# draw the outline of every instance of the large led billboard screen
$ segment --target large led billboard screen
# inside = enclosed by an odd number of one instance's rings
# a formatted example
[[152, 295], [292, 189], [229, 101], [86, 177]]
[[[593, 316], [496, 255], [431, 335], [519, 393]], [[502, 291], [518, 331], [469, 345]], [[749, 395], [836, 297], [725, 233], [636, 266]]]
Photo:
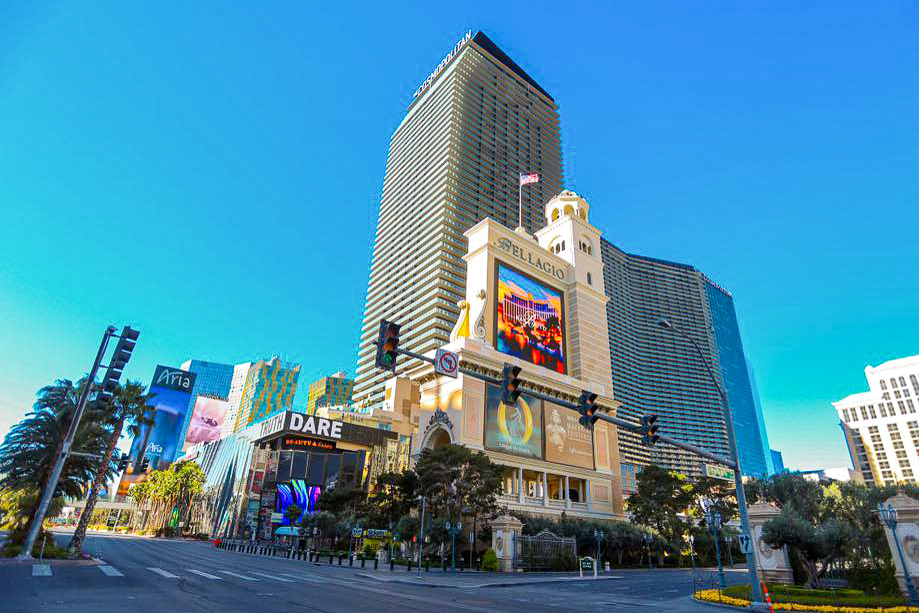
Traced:
[[499, 262], [496, 267], [496, 333], [495, 348], [504, 353], [563, 374], [567, 373], [566, 364], [563, 295], [559, 290], [543, 284], [526, 275]]
[[229, 405], [227, 401], [198, 395], [196, 399], [191, 419], [189, 423], [185, 440], [182, 449], [184, 451], [194, 444], [219, 440], [227, 409]]
[[281, 515], [281, 526], [291, 525], [290, 519], [286, 516], [287, 510], [293, 503], [302, 511], [295, 523], [301, 524], [306, 516], [318, 511], [317, 503], [322, 489], [317, 486], [308, 486], [304, 480], [293, 480], [288, 482], [277, 484], [277, 495], [275, 499], [275, 512]]
[[489, 384], [486, 388], [486, 406], [485, 445], [487, 449], [520, 456], [538, 459], [542, 459], [543, 436], [542, 413], [541, 401], [525, 394], [520, 396], [515, 406], [508, 406], [503, 403], [501, 389]]
[[550, 403], [544, 403], [545, 433], [545, 459], [550, 462], [576, 466], [589, 469], [594, 469], [593, 443], [592, 432], [579, 424], [578, 420], [580, 416], [578, 412]]
[[150, 403], [154, 417], [154, 424], [152, 428], [143, 427], [133, 442], [130, 452], [130, 457], [136, 460], [143, 455], [150, 459], [151, 468], [160, 468], [172, 462], [181, 448], [183, 442], [179, 440], [183, 428], [195, 379], [195, 373], [184, 371], [178, 368], [157, 365], [149, 391], [154, 395]]

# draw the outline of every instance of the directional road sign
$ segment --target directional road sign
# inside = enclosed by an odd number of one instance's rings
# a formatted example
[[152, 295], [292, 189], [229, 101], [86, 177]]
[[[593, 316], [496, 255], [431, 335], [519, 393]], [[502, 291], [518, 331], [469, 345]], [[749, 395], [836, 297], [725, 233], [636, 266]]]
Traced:
[[458, 374], [459, 360], [457, 354], [443, 349], [437, 349], [434, 366], [436, 373], [457, 379]]
[[740, 549], [743, 553], [748, 554], [752, 554], [752, 537], [748, 534], [739, 534], [737, 537]]

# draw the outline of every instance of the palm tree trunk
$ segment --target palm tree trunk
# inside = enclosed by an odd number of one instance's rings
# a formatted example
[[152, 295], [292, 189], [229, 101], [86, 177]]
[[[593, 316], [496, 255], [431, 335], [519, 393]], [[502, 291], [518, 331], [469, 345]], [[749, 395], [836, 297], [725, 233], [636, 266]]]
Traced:
[[96, 474], [88, 495], [85, 507], [80, 517], [80, 521], [69, 544], [68, 548], [76, 554], [80, 553], [88, 526], [99, 492], [107, 477], [107, 469], [112, 457], [123, 427], [124, 419], [119, 419], [113, 430], [113, 434], [100, 467]]

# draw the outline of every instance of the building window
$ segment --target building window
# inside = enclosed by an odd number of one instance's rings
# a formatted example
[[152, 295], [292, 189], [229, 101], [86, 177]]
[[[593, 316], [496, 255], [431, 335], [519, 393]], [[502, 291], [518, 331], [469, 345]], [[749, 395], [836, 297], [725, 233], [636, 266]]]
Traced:
[[875, 410], [873, 405], [869, 405], [869, 407], [868, 407], [871, 418], [874, 419], [877, 417]]
[[906, 402], [910, 413], [915, 413], [916, 411], [914, 405], [914, 403], [912, 399], [907, 399]]
[[896, 378], [892, 377], [891, 379], [890, 377], [890, 383], [892, 388], [896, 388], [897, 386], [897, 382]]
[[879, 382], [882, 390], [886, 390], [887, 388], [886, 384], [884, 380], [880, 380]]
[[904, 403], [901, 399], [897, 404], [900, 410], [900, 414], [905, 415], [906, 411]]
[[860, 409], [862, 419], [866, 420], [869, 419], [868, 416], [867, 412], [866, 407], [862, 406]]
[[588, 272], [587, 275], [587, 281], [588, 285], [592, 285], [592, 277], [590, 272]]
[[900, 376], [899, 378], [899, 382], [901, 387], [905, 387], [906, 385], [904, 377]]
[[849, 416], [848, 409], [843, 409], [842, 414], [843, 412], [843, 418], [844, 422], [848, 423], [850, 421]]

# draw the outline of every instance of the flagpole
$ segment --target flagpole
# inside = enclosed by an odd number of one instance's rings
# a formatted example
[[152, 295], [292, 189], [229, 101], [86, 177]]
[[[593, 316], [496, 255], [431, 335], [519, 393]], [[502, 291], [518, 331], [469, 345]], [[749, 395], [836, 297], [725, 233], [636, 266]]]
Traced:
[[523, 228], [522, 198], [522, 189], [523, 183], [522, 178], [518, 175], [518, 201], [519, 223], [519, 227]]

